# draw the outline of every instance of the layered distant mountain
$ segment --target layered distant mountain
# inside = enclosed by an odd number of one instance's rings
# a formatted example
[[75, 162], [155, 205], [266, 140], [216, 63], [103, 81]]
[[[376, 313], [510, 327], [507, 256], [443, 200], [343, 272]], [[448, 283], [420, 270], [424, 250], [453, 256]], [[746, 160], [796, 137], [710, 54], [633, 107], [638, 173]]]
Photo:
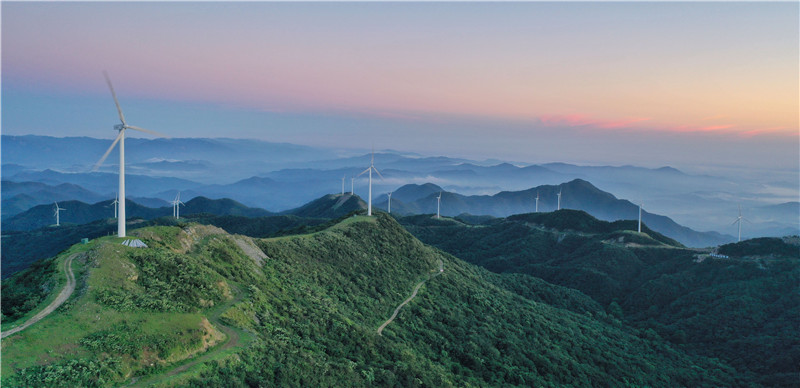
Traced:
[[[752, 172], [744, 179], [738, 171], [710, 170], [724, 175], [688, 173], [669, 166], [653, 168], [630, 166], [589, 166], [560, 163], [535, 164], [493, 160], [474, 160], [441, 156], [426, 156], [407, 152], [384, 150], [374, 154], [375, 164], [385, 179], [376, 178], [373, 183], [375, 198], [408, 184], [432, 183], [445, 191], [466, 196], [493, 195], [507, 191], [520, 191], [539, 186], [555, 185], [575, 179], [588, 181], [618, 197], [645, 203], [645, 208], [654, 213], [667, 214], [677, 222], [697, 230], [714, 230], [728, 234], [736, 233], [736, 228], [731, 226], [741, 204], [745, 218], [751, 221], [743, 231], [744, 236], [776, 236], [800, 233], [797, 211], [772, 211], [770, 206], [789, 202], [797, 204], [798, 173], [790, 169], [771, 171], [767, 174]], [[366, 150], [337, 150], [252, 140], [220, 139], [132, 139], [127, 142], [127, 197], [144, 203], [146, 197], [170, 202], [179, 190], [184, 201], [199, 196], [216, 199], [230, 198], [249, 206], [279, 212], [298, 207], [332, 192], [340, 192], [343, 178], [346, 191], [350, 192], [351, 180], [368, 166], [372, 157]], [[112, 139], [60, 138], [41, 136], [4, 136], [2, 140], [3, 157], [2, 174], [4, 182], [39, 183], [55, 186], [65, 183], [75, 185], [103, 197], [77, 196], [71, 198], [89, 203], [114, 197], [118, 183], [116, 157], [112, 154], [97, 174], [88, 172], [110, 143]], [[56, 198], [46, 193], [32, 194], [12, 199], [3, 184], [4, 218], [34, 205], [52, 202]], [[362, 175], [351, 182], [355, 193], [366, 197], [368, 180]], [[399, 201], [409, 203], [418, 199], [407, 199], [399, 192], [396, 197]]]
[[[185, 202], [181, 209], [181, 215], [204, 213], [219, 215], [231, 215], [251, 217], [267, 216], [273, 214], [263, 209], [252, 208], [230, 199], [223, 199], [213, 200], [203, 197], [197, 197]], [[59, 202], [59, 207], [66, 209], [60, 213], [60, 223], [65, 224], [83, 224], [95, 221], [114, 217], [114, 205], [110, 199], [92, 204], [88, 204], [80, 201], [65, 201]], [[54, 208], [52, 204], [36, 206], [24, 212], [11, 217], [3, 221], [3, 229], [21, 231], [29, 230], [55, 225]], [[141, 205], [131, 200], [126, 200], [126, 218], [138, 218], [149, 219], [173, 215], [173, 210], [171, 206], [152, 208]]]
[[[558, 193], [561, 192], [561, 208], [583, 210], [599, 219], [609, 221], [638, 219], [639, 206], [628, 201], [619, 199], [609, 193], [599, 189], [587, 181], [577, 179], [560, 185], [544, 185], [521, 191], [506, 191], [493, 195], [469, 196], [443, 191], [441, 201], [441, 214], [447, 216], [455, 216], [465, 213], [473, 215], [489, 215], [497, 217], [504, 217], [509, 215], [535, 212], [537, 195], [539, 212], [552, 212], [558, 207]], [[642, 210], [643, 223], [658, 232], [675, 239], [688, 246], [698, 247], [718, 245], [734, 241], [734, 237], [712, 232], [699, 232], [678, 224], [667, 217]], [[393, 194], [392, 199], [392, 213], [404, 214], [436, 213], [439, 191], [435, 185], [420, 186], [416, 185], [407, 185], [397, 190], [398, 193], [413, 193], [419, 195], [399, 196], [412, 201], [405, 202]], [[388, 204], [386, 199], [382, 197], [376, 206], [386, 209]]]

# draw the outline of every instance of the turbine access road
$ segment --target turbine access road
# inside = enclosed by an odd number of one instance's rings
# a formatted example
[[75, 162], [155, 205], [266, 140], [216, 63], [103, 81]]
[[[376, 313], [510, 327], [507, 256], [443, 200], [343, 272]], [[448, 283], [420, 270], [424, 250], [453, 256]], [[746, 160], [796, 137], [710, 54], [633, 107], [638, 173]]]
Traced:
[[385, 322], [377, 329], [377, 334], [382, 336], [382, 332], [386, 326], [394, 320], [398, 314], [401, 308], [412, 300], [417, 294], [422, 285], [428, 280], [436, 276], [440, 275], [443, 271], [443, 264], [440, 259], [439, 264], [440, 264], [439, 271], [432, 275], [429, 275], [428, 279], [422, 281], [416, 285], [410, 297], [400, 304], [394, 311], [391, 317]]
[[73, 259], [80, 253], [76, 253], [69, 256], [64, 262], [64, 269], [67, 279], [67, 283], [53, 302], [34, 316], [29, 319], [22, 325], [2, 333], [2, 339], [23, 330], [39, 321], [54, 311], [68, 299], [75, 289], [76, 281], [71, 266]]

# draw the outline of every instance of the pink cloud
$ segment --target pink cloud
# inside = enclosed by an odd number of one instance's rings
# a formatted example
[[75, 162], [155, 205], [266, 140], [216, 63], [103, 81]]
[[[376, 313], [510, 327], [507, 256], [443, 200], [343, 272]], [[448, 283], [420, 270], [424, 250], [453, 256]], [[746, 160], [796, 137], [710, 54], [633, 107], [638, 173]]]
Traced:
[[650, 120], [650, 118], [628, 118], [612, 120], [604, 120], [591, 118], [580, 114], [572, 114], [568, 115], [542, 115], [538, 117], [539, 121], [544, 124], [550, 126], [590, 126], [605, 129], [613, 129], [628, 128], [634, 124]]

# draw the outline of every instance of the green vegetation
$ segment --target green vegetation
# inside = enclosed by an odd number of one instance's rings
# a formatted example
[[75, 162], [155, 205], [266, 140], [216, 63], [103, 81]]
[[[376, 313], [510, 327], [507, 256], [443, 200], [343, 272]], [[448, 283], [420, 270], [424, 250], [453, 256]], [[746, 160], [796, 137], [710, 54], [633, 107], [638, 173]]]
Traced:
[[607, 308], [607, 312], [646, 333], [663, 338], [693, 354], [722, 359], [735, 367], [750, 384], [770, 386], [794, 386], [800, 377], [800, 333], [797, 329], [800, 322], [800, 255], [796, 239], [756, 239], [720, 247], [720, 253], [731, 255], [732, 259], [716, 259], [697, 251], [686, 249], [646, 229], [647, 235], [626, 230], [624, 222], [609, 223], [593, 219], [579, 211], [562, 211], [553, 213], [529, 214], [509, 217], [505, 221], [484, 226], [474, 226], [415, 217], [401, 218], [400, 222], [420, 240], [494, 272], [531, 275], [551, 283], [579, 290]]
[[[3, 386], [111, 386], [150, 374], [146, 384], [201, 386], [561, 386], [567, 384], [613, 386], [742, 386], [745, 381], [723, 362], [688, 354], [650, 332], [628, 327], [584, 294], [523, 275], [498, 275], [477, 267], [422, 244], [385, 213], [372, 218], [348, 216], [329, 228], [302, 235], [254, 240], [265, 256], [262, 264], [241, 247], [248, 238], [228, 235], [217, 228], [192, 224], [175, 227], [149, 227], [132, 231], [151, 247], [143, 250], [123, 247], [116, 238], [104, 238], [89, 249], [79, 292], [60, 310], [22, 333], [3, 339]], [[441, 259], [445, 272], [426, 282], [417, 296], [379, 336], [375, 330], [408, 295], [415, 284], [439, 269]], [[233, 353], [225, 349], [234, 332], [226, 331], [222, 324], [252, 331], [254, 340]], [[206, 351], [219, 356], [190, 368], [180, 377], [173, 368]]]
[[47, 298], [57, 284], [55, 273], [56, 269], [55, 258], [35, 262], [28, 271], [26, 271], [15, 277], [3, 282], [2, 287], [2, 318], [3, 322], [14, 321], [22, 317], [32, 310]]
[[782, 257], [795, 258], [800, 257], [800, 237], [796, 236], [782, 238], [757, 238], [745, 240], [738, 243], [733, 243], [724, 245], [719, 248], [719, 253], [722, 254], [737, 257], [755, 256], [764, 257]]

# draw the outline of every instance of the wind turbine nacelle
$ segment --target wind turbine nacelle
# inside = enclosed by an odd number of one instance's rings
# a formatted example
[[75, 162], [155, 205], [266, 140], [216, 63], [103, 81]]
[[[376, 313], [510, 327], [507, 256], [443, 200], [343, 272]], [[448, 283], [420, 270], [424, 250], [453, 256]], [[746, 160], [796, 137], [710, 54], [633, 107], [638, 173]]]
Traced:
[[125, 125], [123, 124], [116, 124], [118, 125], [114, 125], [114, 129], [118, 131], [122, 131], [125, 127]]

